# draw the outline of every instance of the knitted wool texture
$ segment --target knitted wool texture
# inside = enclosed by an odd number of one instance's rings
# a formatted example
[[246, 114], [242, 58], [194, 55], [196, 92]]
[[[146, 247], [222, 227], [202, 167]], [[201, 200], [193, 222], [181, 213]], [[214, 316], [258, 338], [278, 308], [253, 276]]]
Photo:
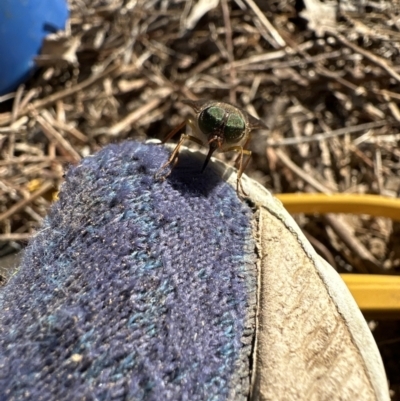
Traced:
[[206, 400], [243, 399], [247, 392], [255, 298], [254, 245], [251, 235], [249, 208], [239, 200], [234, 190], [220, 179], [210, 168], [200, 175], [201, 164], [189, 156], [183, 156], [169, 178], [162, 182], [154, 180], [153, 175], [169, 156], [163, 146], [125, 142], [109, 146], [69, 170], [59, 196], [40, 230], [28, 246], [20, 269], [0, 291], [0, 400]]

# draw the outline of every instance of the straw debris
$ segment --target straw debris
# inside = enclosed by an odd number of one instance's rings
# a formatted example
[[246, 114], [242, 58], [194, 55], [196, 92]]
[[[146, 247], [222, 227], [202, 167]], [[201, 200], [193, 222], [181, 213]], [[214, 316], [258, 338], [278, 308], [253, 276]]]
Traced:
[[[192, 1], [171, 0], [70, 0], [71, 18], [66, 31], [48, 37], [36, 61], [40, 68], [28, 82], [14, 93], [0, 99], [0, 255], [24, 244], [38, 226], [62, 180], [64, 169], [109, 143], [129, 138], [144, 140], [150, 137], [162, 138], [190, 112], [179, 100], [205, 98], [233, 101], [267, 123], [271, 130], [255, 132], [251, 146], [254, 156], [247, 173], [275, 192], [322, 192], [369, 193], [398, 198], [400, 190], [399, 168], [400, 82], [399, 58], [400, 50], [400, 1], [351, 1], [287, 0], [276, 2], [249, 0]], [[316, 248], [340, 271], [352, 269], [359, 271], [392, 271], [400, 268], [400, 256], [395, 246], [399, 231], [396, 224], [381, 218], [346, 216], [339, 217], [299, 216], [298, 221]], [[373, 264], [366, 268], [365, 259]]]

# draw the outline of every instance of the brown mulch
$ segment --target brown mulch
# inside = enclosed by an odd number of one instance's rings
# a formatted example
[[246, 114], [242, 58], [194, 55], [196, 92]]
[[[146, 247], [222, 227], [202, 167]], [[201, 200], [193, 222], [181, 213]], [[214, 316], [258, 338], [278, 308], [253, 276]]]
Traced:
[[[375, 194], [398, 198], [400, 191], [400, 1], [336, 1], [300, 0], [261, 1], [249, 0], [217, 0], [210, 10], [200, 9], [214, 1], [170, 0], [70, 0], [71, 18], [67, 31], [48, 39], [37, 61], [40, 68], [30, 80], [15, 93], [0, 98], [0, 256], [22, 248], [47, 211], [67, 166], [96, 151], [106, 144], [127, 139], [162, 138], [190, 113], [190, 108], [181, 104], [182, 99], [218, 99], [233, 102], [264, 121], [270, 129], [255, 132], [250, 148], [253, 152], [252, 162], [245, 172], [275, 193], [312, 192]], [[296, 218], [317, 250], [340, 271], [363, 271], [359, 256], [343, 239], [342, 232], [350, 233], [351, 239], [373, 264], [373, 270], [396, 274], [400, 269], [400, 225], [388, 219], [365, 216], [301, 216]], [[399, 366], [387, 351], [384, 356], [395, 399], [400, 399]], [[384, 339], [394, 354], [399, 353], [399, 329], [395, 327], [393, 337]]]

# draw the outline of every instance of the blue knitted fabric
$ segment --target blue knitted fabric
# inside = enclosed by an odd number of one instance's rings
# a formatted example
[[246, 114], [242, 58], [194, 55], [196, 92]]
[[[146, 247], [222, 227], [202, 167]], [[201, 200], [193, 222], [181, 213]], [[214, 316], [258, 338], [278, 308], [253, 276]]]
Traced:
[[0, 291], [0, 400], [191, 400], [207, 400], [244, 399], [248, 390], [250, 356], [254, 319], [255, 289], [254, 244], [251, 234], [251, 210], [238, 199], [234, 189], [220, 180], [210, 167], [201, 175], [201, 162], [183, 155], [170, 177], [161, 183], [152, 177], [168, 156], [168, 151], [162, 146], [132, 142], [109, 146], [69, 170], [59, 196], [40, 230], [28, 246], [20, 269]]

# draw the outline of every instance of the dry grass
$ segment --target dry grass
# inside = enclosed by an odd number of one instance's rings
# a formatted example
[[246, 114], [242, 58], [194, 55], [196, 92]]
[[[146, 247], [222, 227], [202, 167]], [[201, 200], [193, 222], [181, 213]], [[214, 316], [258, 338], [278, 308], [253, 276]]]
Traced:
[[[0, 256], [23, 244], [38, 226], [51, 201], [51, 189], [59, 186], [65, 167], [109, 143], [129, 138], [163, 137], [190, 112], [179, 100], [201, 98], [227, 100], [235, 103], [266, 122], [271, 129], [255, 133], [251, 146], [254, 157], [247, 173], [274, 192], [314, 192], [369, 193], [398, 198], [400, 190], [400, 66], [400, 1], [340, 1], [340, 7], [312, 0], [282, 0], [278, 1], [230, 0], [215, 1], [216, 6], [201, 17], [193, 0], [70, 0], [71, 20], [67, 33], [48, 40], [37, 62], [42, 67], [24, 88], [0, 100]], [[339, 217], [299, 216], [298, 221], [316, 248], [339, 270], [363, 270], [367, 259], [374, 271], [396, 271], [400, 268], [399, 226], [383, 218], [345, 216]], [[344, 239], [350, 234], [351, 246]]]

